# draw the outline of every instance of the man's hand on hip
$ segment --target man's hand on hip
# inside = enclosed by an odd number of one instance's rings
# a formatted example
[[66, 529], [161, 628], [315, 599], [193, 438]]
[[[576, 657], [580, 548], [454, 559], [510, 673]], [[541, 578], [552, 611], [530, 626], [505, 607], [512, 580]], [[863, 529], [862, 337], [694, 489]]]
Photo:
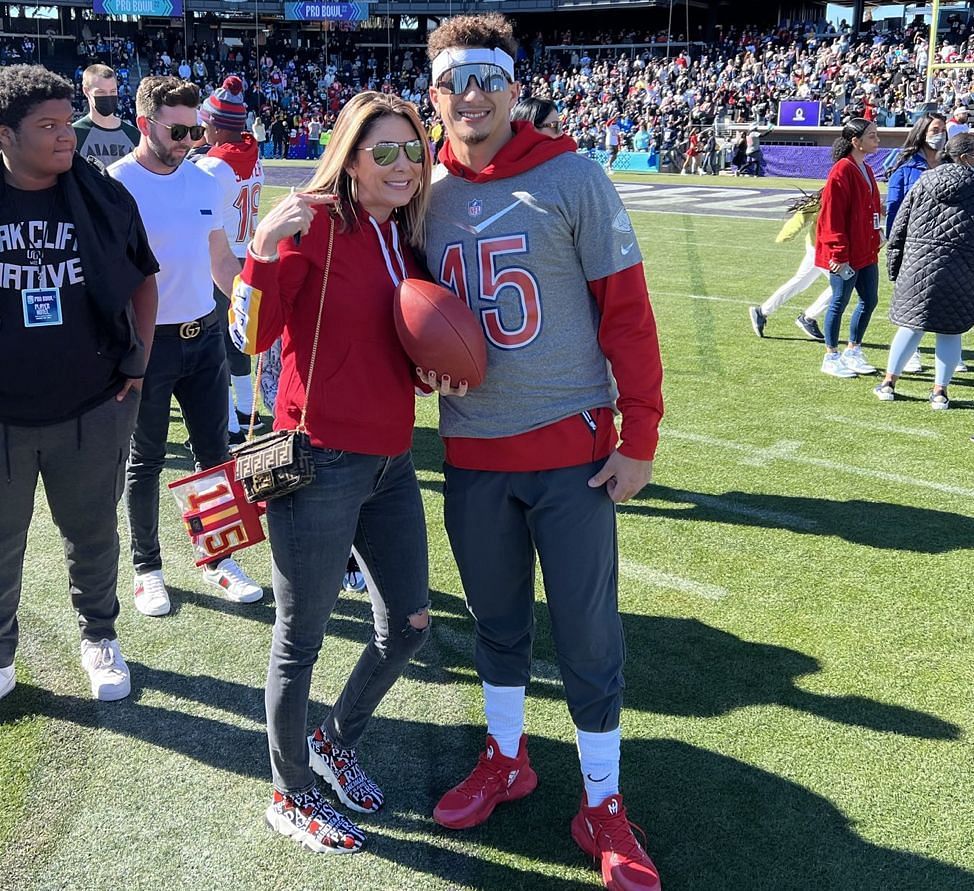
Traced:
[[610, 498], [616, 503], [625, 503], [637, 493], [652, 480], [653, 460], [640, 460], [626, 457], [617, 450], [610, 455], [601, 469], [588, 481], [588, 485], [593, 488], [605, 485]]

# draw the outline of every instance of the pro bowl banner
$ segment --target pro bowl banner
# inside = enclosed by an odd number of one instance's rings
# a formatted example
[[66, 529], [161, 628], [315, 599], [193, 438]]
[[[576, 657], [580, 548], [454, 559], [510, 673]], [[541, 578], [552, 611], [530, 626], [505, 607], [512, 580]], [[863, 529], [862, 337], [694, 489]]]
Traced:
[[230, 461], [216, 467], [193, 474], [168, 485], [178, 505], [184, 525], [192, 543], [197, 566], [227, 557], [234, 552], [263, 541], [265, 537], [260, 517], [263, 512], [261, 506], [249, 503], [246, 499], [241, 484], [235, 480], [234, 461]]
[[314, 2], [314, 0], [300, 0], [300, 2], [284, 2], [284, 18], [288, 21], [321, 21], [325, 20], [349, 22], [357, 22], [366, 20], [369, 16], [369, 2], [347, 2], [347, 0], [338, 0], [338, 2]]
[[803, 126], [818, 127], [820, 123], [821, 111], [821, 103], [816, 101], [783, 101], [779, 105], [778, 127], [799, 127]]
[[183, 16], [183, 0], [94, 0], [94, 10], [95, 14], [165, 17], [177, 18]]

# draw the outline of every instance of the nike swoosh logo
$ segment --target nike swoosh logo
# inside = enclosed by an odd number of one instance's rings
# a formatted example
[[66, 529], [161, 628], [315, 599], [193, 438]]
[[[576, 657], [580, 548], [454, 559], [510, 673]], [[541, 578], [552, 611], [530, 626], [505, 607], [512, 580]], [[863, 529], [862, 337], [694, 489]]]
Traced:
[[486, 219], [478, 225], [470, 227], [474, 234], [479, 234], [495, 222], [503, 217], [523, 202], [520, 196], [515, 202]]
[[595, 779], [589, 774], [585, 775], [589, 781], [597, 783], [599, 782], [603, 782], [609, 777], [609, 773], [604, 777], [600, 779]]
[[635, 243], [631, 243], [627, 246], [621, 247], [621, 252], [623, 256], [627, 255], [632, 249], [635, 245]]

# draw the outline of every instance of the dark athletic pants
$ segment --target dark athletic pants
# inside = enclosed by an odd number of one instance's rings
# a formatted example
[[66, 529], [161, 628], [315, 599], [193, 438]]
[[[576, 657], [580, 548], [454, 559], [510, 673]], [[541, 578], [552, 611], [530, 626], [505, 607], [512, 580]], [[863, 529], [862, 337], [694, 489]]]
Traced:
[[70, 594], [84, 640], [115, 639], [114, 623], [120, 609], [116, 593], [119, 551], [117, 507], [122, 491], [123, 471], [139, 404], [139, 394], [132, 389], [120, 404], [114, 397], [73, 420], [40, 427], [0, 425], [0, 668], [12, 664], [18, 640], [17, 611], [20, 599], [27, 534], [32, 519], [38, 476], [42, 479], [52, 517], [62, 537]]
[[526, 686], [529, 680], [534, 629], [534, 575], [536, 551], [540, 561], [548, 608], [569, 710], [576, 727], [593, 733], [616, 729], [621, 711], [625, 649], [617, 596], [617, 544], [615, 508], [604, 487], [588, 488], [587, 481], [605, 462], [547, 471], [513, 473], [461, 470], [445, 464], [445, 524], [464, 587], [468, 607], [475, 620], [475, 665], [481, 680], [495, 686]]

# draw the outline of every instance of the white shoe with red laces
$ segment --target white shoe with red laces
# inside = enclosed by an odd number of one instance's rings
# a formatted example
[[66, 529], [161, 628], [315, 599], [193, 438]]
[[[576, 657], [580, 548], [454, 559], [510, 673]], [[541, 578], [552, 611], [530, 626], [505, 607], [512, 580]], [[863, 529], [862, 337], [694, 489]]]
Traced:
[[660, 891], [661, 887], [658, 872], [653, 863], [633, 834], [633, 825], [628, 820], [621, 795], [617, 794], [608, 798], [597, 807], [588, 807], [584, 794], [578, 815], [571, 822], [571, 834], [577, 845], [600, 865], [604, 887], [610, 891]]

